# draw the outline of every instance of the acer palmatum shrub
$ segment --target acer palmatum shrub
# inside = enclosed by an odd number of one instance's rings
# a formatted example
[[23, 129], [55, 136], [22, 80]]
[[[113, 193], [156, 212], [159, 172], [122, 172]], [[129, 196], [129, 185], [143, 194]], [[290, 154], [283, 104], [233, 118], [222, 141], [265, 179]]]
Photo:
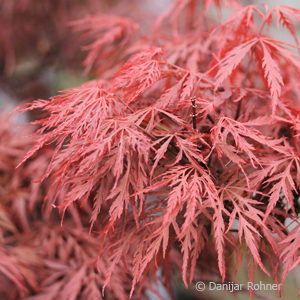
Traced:
[[[115, 298], [141, 297], [145, 288], [151, 288], [149, 282], [161, 276], [166, 289], [172, 292], [174, 271], [181, 269], [182, 279], [186, 287], [199, 280], [205, 268], [223, 281], [230, 280], [243, 261], [248, 265], [248, 280], [253, 282], [255, 269], [259, 268], [276, 282], [283, 283], [288, 273], [298, 266], [300, 258], [299, 220], [300, 150], [299, 53], [299, 46], [295, 24], [299, 21], [300, 11], [286, 6], [242, 6], [239, 1], [211, 1], [177, 0], [158, 18], [150, 31], [143, 32], [137, 23], [128, 18], [103, 15], [87, 16], [72, 23], [75, 30], [81, 32], [88, 43], [83, 47], [88, 53], [85, 61], [86, 71], [94, 71], [96, 79], [81, 86], [64, 91], [48, 100], [38, 100], [20, 107], [19, 111], [42, 110], [47, 115], [33, 123], [40, 126], [36, 131], [37, 142], [24, 158], [25, 162], [48, 143], [56, 145], [52, 157], [42, 179], [50, 177], [51, 183], [45, 202], [63, 214], [76, 210], [71, 219], [89, 216], [90, 231], [99, 242], [99, 258], [105, 257], [107, 265], [95, 264], [98, 273], [106, 275], [104, 281], [95, 283], [95, 289], [111, 287], [120, 269], [129, 277], [130, 289], [123, 289]], [[283, 28], [295, 39], [293, 44], [269, 36], [269, 29], [272, 25]], [[222, 22], [221, 14], [226, 9], [230, 16]], [[79, 291], [77, 275], [71, 274], [70, 281], [74, 280]], [[81, 273], [80, 282], [87, 280]]]

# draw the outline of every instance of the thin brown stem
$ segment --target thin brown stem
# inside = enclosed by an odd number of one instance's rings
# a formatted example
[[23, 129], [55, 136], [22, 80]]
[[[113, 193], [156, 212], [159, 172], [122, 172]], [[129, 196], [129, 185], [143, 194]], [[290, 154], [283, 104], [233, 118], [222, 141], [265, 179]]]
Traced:
[[191, 100], [192, 108], [192, 116], [191, 114], [192, 118], [193, 128], [196, 132], [197, 130], [197, 115], [196, 111], [197, 105], [195, 104], [196, 98], [194, 95], [190, 100]]

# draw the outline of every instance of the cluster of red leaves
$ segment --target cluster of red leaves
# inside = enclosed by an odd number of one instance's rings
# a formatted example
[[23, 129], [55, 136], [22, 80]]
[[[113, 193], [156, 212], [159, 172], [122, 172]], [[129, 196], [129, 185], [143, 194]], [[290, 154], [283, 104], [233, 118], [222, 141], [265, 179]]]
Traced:
[[[89, 214], [91, 230], [100, 226], [99, 239], [103, 241], [100, 248], [100, 257], [106, 253], [109, 265], [104, 284], [105, 288], [122, 265], [132, 280], [131, 297], [138, 283], [144, 284], [147, 278], [155, 278], [161, 268], [166, 288], [170, 282], [170, 263], [178, 253], [182, 253], [182, 277], [186, 286], [197, 278], [206, 247], [217, 254], [217, 264], [222, 280], [226, 280], [227, 251], [236, 252], [237, 268], [241, 261], [241, 248], [246, 245], [250, 281], [254, 279], [254, 271], [257, 265], [269, 276], [271, 268], [274, 280], [283, 282], [288, 272], [299, 264], [300, 254], [299, 221], [300, 155], [299, 80], [300, 56], [293, 50], [299, 50], [294, 23], [299, 20], [300, 10], [278, 5], [270, 9], [266, 6], [241, 6], [237, 0], [216, 1], [176, 0], [158, 20], [150, 34], [135, 33], [138, 27], [128, 19], [107, 16], [89, 17], [74, 23], [77, 30], [82, 30], [89, 39], [95, 40], [86, 47], [89, 53], [85, 62], [87, 70], [94, 69], [99, 76], [96, 80], [63, 92], [47, 100], [39, 100], [21, 107], [20, 111], [40, 109], [47, 113], [46, 118], [34, 122], [39, 125], [36, 144], [26, 155], [24, 162], [49, 142], [55, 145], [55, 150], [44, 176], [53, 178], [47, 197], [47, 202], [65, 211], [80, 203], [81, 210]], [[295, 45], [274, 39], [264, 34], [272, 22], [287, 29], [295, 39]], [[232, 15], [220, 25], [209, 15], [212, 10], [220, 13], [225, 5]], [[283, 268], [282, 276], [278, 277], [281, 264]], [[109, 76], [113, 68], [119, 68], [114, 74]], [[295, 224], [294, 229], [290, 231], [290, 224]]]
[[[16, 169], [17, 164], [33, 144], [32, 138], [27, 137], [19, 130], [12, 131], [15, 126], [11, 119], [3, 114], [0, 117], [0, 254], [0, 299], [47, 299], [51, 300], [56, 299], [68, 300], [73, 299], [90, 299], [94, 300], [105, 299], [126, 299], [131, 286], [131, 277], [126, 273], [121, 265], [115, 267], [110, 285], [102, 293], [102, 288], [106, 283], [106, 271], [111, 267], [109, 255], [105, 253], [99, 257], [99, 248], [101, 241], [94, 235], [88, 232], [89, 219], [82, 214], [79, 219], [75, 209], [65, 216], [64, 227], [60, 226], [60, 216], [47, 208], [42, 209], [43, 199], [48, 188], [48, 182], [41, 183], [34, 181], [45, 172], [53, 152], [53, 148], [44, 148], [41, 155], [34, 156], [27, 162], [20, 167]], [[130, 260], [125, 262], [128, 268], [132, 268]], [[141, 294], [145, 293], [145, 288], [141, 290]], [[150, 286], [154, 292], [155, 288]], [[101, 227], [96, 227], [98, 231]]]

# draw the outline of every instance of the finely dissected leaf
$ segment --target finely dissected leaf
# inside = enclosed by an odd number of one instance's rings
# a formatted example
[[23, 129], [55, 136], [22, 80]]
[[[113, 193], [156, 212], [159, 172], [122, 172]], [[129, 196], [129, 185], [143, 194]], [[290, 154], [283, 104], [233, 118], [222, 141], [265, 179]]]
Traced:
[[161, 78], [161, 71], [159, 63], [153, 58], [162, 54], [162, 48], [153, 48], [141, 52], [132, 57], [120, 70], [116, 75], [113, 84], [115, 89], [122, 89], [125, 87], [127, 88], [123, 90], [125, 92], [124, 97], [127, 103], [131, 103], [138, 96], [144, 92], [150, 87], [157, 81]]
[[224, 221], [222, 217], [222, 209], [218, 207], [216, 207], [216, 211], [215, 212], [213, 222], [214, 220], [214, 229], [215, 235], [216, 245], [218, 256], [218, 265], [222, 279], [223, 281], [225, 278], [225, 267], [224, 246], [224, 236], [225, 228]]
[[297, 161], [299, 164], [299, 159], [292, 159], [283, 161], [284, 169], [280, 172], [266, 180], [265, 183], [269, 183], [272, 182], [272, 187], [270, 190], [270, 197], [267, 209], [264, 217], [265, 221], [269, 215], [274, 208], [276, 204], [279, 200], [282, 192], [284, 196], [288, 206], [290, 206], [294, 211], [294, 198], [293, 191], [297, 193], [296, 186], [291, 174], [293, 173], [293, 167], [295, 167], [296, 171], [299, 172], [299, 166], [297, 165]]
[[[84, 62], [85, 68], [85, 74], [89, 73], [92, 68], [96, 66], [96, 72], [100, 74], [100, 71], [109, 67], [116, 63], [114, 60], [118, 58], [115, 47], [124, 48], [128, 45], [133, 35], [138, 30], [138, 25], [132, 20], [128, 18], [116, 17], [101, 15], [97, 16], [87, 16], [72, 23], [76, 31], [81, 31], [83, 37], [93, 40], [91, 43], [84, 47], [84, 50], [89, 51], [89, 52]], [[115, 46], [117, 42], [118, 46]]]
[[168, 136], [165, 136], [160, 139], [159, 139], [154, 143], [157, 144], [158, 144], [164, 141], [160, 148], [156, 151], [155, 159], [151, 172], [151, 176], [153, 176], [153, 173], [159, 162], [164, 156], [170, 144], [170, 143], [174, 136], [172, 135]]
[[273, 11], [276, 15], [276, 23], [278, 30], [280, 24], [285, 27], [286, 27], [294, 39], [297, 45], [298, 46], [299, 46], [298, 37], [297, 39], [296, 31], [295, 27], [293, 23], [294, 19], [299, 20], [299, 17], [300, 13], [299, 9], [294, 8], [282, 5], [273, 6], [266, 18], [272, 18], [273, 16]]
[[[248, 157], [251, 163], [254, 167], [261, 164], [261, 163], [255, 152], [255, 143], [258, 143], [276, 150], [278, 149], [282, 141], [278, 139], [272, 140], [266, 137], [262, 136], [260, 132], [237, 121], [227, 118], [220, 118], [218, 124], [214, 127], [212, 131], [212, 135], [214, 147], [218, 148], [233, 162], [241, 167], [245, 162], [241, 155], [237, 155], [240, 151], [245, 153]], [[231, 145], [230, 142], [232, 138], [235, 146]], [[248, 140], [252, 140], [254, 142], [249, 143]]]
[[263, 50], [264, 56], [262, 65], [265, 71], [265, 78], [267, 79], [271, 94], [273, 102], [272, 107], [272, 112], [275, 113], [276, 106], [281, 93], [281, 86], [283, 85], [283, 81], [278, 64], [274, 60], [271, 56], [270, 52], [267, 47], [262, 41], [261, 43]]
[[229, 52], [226, 55], [218, 64], [219, 65], [219, 69], [216, 75], [216, 88], [220, 86], [223, 82], [226, 79], [230, 76], [233, 71], [240, 63], [243, 59], [250, 51], [252, 47], [256, 44], [257, 44], [258, 40], [259, 39], [255, 38], [250, 40], [249, 40], [234, 48]]

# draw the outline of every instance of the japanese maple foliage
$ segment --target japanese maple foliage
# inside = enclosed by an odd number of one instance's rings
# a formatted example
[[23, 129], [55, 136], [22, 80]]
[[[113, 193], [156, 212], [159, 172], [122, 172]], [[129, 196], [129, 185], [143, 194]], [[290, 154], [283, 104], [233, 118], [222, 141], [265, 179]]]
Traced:
[[[286, 6], [242, 6], [237, 0], [216, 1], [176, 0], [157, 20], [149, 32], [141, 31], [136, 22], [127, 18], [112, 16], [88, 16], [71, 24], [89, 40], [84, 49], [89, 52], [84, 63], [88, 71], [95, 70], [96, 79], [81, 86], [64, 91], [48, 100], [37, 100], [18, 109], [23, 112], [38, 109], [46, 113], [45, 117], [34, 122], [38, 126], [36, 143], [24, 158], [24, 162], [49, 143], [56, 146], [43, 178], [51, 177], [51, 184], [45, 201], [64, 213], [77, 207], [79, 217], [89, 214], [90, 231], [97, 232], [100, 243], [99, 257], [105, 256], [108, 269], [102, 264], [97, 265], [99, 274], [106, 274], [102, 287], [110, 287], [122, 267], [130, 280], [131, 290], [122, 290], [117, 297], [141, 296], [137, 291], [149, 286], [149, 280], [156, 278], [160, 269], [164, 277], [163, 283], [171, 292], [172, 270], [178, 268], [178, 254], [181, 253], [182, 278], [186, 287], [201, 276], [201, 269], [207, 258], [206, 250], [211, 252], [211, 270], [217, 267], [222, 281], [232, 277], [230, 252], [236, 251], [236, 269], [245, 257], [249, 265], [249, 280], [254, 280], [254, 271], [257, 266], [278, 282], [284, 282], [286, 275], [300, 263], [299, 211], [300, 163], [300, 116], [299, 87], [300, 55], [295, 24], [300, 20], [300, 11]], [[273, 24], [284, 27], [296, 41], [293, 45], [268, 35], [268, 28]], [[220, 24], [212, 12], [220, 14], [226, 8], [231, 15]], [[67, 278], [71, 280], [88, 280], [83, 270]], [[246, 245], [247, 254], [242, 253]]]
[[[46, 209], [43, 200], [49, 187], [49, 181], [38, 182], [34, 180], [45, 171], [50, 160], [53, 149], [49, 146], [44, 148], [42, 153], [34, 156], [20, 167], [16, 169], [17, 164], [33, 144], [33, 138], [24, 135], [20, 128], [11, 129], [17, 125], [6, 115], [0, 114], [0, 194], [1, 198], [0, 207], [0, 299], [87, 299], [98, 300], [103, 298], [114, 299], [126, 299], [131, 286], [131, 276], [124, 271], [122, 266], [116, 266], [110, 286], [102, 294], [102, 288], [106, 283], [106, 271], [110, 266], [110, 253], [104, 253], [99, 258], [99, 246], [101, 242], [96, 235], [88, 232], [89, 219], [85, 213], [78, 214], [77, 209], [73, 207], [69, 214], [65, 215], [63, 228], [61, 227], [59, 214], [53, 210]], [[155, 287], [146, 282], [144, 286], [148, 286], [156, 293]], [[130, 270], [132, 262], [128, 259], [127, 264]], [[141, 295], [145, 294], [147, 288], [142, 288]], [[100, 226], [95, 225], [96, 230], [101, 230]]]

